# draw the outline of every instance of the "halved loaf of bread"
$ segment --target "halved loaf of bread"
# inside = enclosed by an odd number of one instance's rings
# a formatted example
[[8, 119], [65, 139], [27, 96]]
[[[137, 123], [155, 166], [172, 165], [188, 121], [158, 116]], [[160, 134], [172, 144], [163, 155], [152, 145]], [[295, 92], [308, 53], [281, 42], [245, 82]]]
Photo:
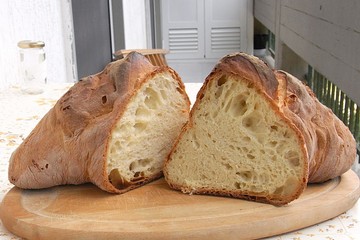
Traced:
[[321, 182], [340, 175], [350, 168], [355, 158], [356, 151], [354, 138], [346, 126], [326, 107], [319, 102], [309, 88], [291, 75], [281, 71], [274, 72], [258, 58], [241, 53], [223, 57], [206, 79], [191, 110], [189, 123], [185, 127], [164, 166], [165, 179], [172, 188], [188, 193], [229, 196], [280, 205], [286, 204], [299, 197], [308, 182]]
[[169, 153], [184, 124], [188, 121], [190, 103], [182, 82], [178, 75], [168, 67], [154, 67], [143, 55], [133, 52], [127, 58], [110, 63], [101, 73], [84, 78], [73, 86], [67, 93], [62, 96], [51, 110], [47, 113], [30, 134], [11, 156], [9, 168], [9, 180], [18, 187], [28, 189], [45, 188], [58, 185], [92, 182], [105, 191], [117, 193], [122, 193], [151, 181], [162, 176], [162, 170], [163, 164]]

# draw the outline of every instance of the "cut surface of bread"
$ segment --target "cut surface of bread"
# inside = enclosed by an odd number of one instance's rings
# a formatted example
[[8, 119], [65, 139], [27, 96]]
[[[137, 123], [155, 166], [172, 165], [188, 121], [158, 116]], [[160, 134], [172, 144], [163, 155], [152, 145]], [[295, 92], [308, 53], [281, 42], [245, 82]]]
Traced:
[[157, 176], [162, 172], [163, 163], [171, 149], [175, 139], [179, 134], [181, 128], [187, 120], [186, 110], [186, 101], [184, 101], [183, 90], [179, 88], [178, 82], [174, 81], [169, 73], [156, 75], [152, 80], [143, 84], [136, 95], [132, 98], [120, 120], [116, 124], [111, 134], [107, 157], [107, 172], [113, 185], [119, 189], [127, 187], [127, 183], [142, 181], [146, 178]]
[[21, 188], [35, 189], [67, 184], [79, 184], [91, 182], [107, 192], [122, 193], [137, 187], [162, 176], [162, 166], [183, 126], [188, 120], [190, 103], [183, 84], [179, 76], [169, 67], [155, 67], [146, 58], [140, 54], [133, 52], [124, 59], [110, 63], [102, 72], [85, 78], [77, 83], [64, 94], [42, 119], [20, 146], [13, 153], [10, 160], [8, 176], [11, 183]]
[[284, 199], [290, 199], [298, 195], [303, 188], [306, 174], [306, 157], [302, 148], [297, 132], [280, 116], [276, 114], [267, 100], [245, 81], [241, 81], [232, 77], [223, 76], [210, 82], [203, 91], [205, 92], [194, 109], [191, 124], [172, 153], [166, 168], [166, 176], [170, 184], [176, 185], [186, 192], [221, 192], [225, 195], [241, 195], [254, 196], [260, 200], [266, 199], [275, 203]]
[[[165, 163], [164, 170], [165, 179], [172, 188], [191, 194], [208, 194], [234, 197], [281, 205], [286, 204], [299, 197], [305, 188], [309, 177], [309, 157], [314, 155], [317, 139], [310, 140], [309, 133], [305, 138], [301, 132], [307, 128], [300, 118], [295, 119], [296, 114], [289, 109], [290, 104], [287, 88], [292, 86], [291, 82], [287, 83], [285, 78], [280, 80], [260, 59], [241, 53], [224, 57], [207, 78], [197, 96], [196, 101], [191, 111], [189, 123], [185, 126], [168, 159]], [[351, 160], [347, 160], [346, 166], [351, 166]], [[354, 145], [348, 144], [349, 150]], [[309, 143], [304, 142], [309, 139]]]

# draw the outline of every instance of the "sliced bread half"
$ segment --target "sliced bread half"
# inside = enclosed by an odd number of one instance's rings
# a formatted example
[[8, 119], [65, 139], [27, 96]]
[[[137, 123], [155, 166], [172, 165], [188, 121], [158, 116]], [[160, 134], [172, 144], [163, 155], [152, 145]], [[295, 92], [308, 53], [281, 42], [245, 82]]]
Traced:
[[[165, 163], [164, 171], [165, 179], [172, 188], [188, 193], [229, 196], [280, 205], [286, 204], [299, 197], [305, 188], [309, 178], [323, 181], [341, 174], [349, 169], [355, 158], [355, 142], [349, 130], [326, 107], [319, 103], [311, 92], [301, 82], [285, 72], [274, 72], [258, 58], [242, 53], [238, 53], [223, 57], [206, 79], [198, 95], [190, 114], [190, 120], [184, 129]], [[319, 159], [319, 156], [325, 156], [335, 152], [323, 148], [326, 142], [331, 142], [331, 147], [336, 148], [336, 160]], [[330, 123], [336, 125], [333, 135], [322, 130]], [[329, 122], [311, 124], [312, 119], [320, 115]], [[320, 173], [325, 178], [316, 178]], [[306, 131], [305, 137], [302, 131]]]
[[168, 67], [155, 67], [146, 58], [140, 54], [133, 52], [124, 59], [110, 63], [101, 73], [84, 78], [73, 86], [67, 93], [62, 96], [51, 110], [47, 113], [30, 134], [11, 156], [9, 168], [9, 180], [18, 187], [27, 189], [42, 188], [66, 184], [79, 184], [87, 182], [91, 182], [107, 192], [122, 193], [151, 181], [162, 176], [162, 170], [163, 164], [183, 126], [188, 120], [190, 102], [185, 92], [184, 86], [178, 75]]

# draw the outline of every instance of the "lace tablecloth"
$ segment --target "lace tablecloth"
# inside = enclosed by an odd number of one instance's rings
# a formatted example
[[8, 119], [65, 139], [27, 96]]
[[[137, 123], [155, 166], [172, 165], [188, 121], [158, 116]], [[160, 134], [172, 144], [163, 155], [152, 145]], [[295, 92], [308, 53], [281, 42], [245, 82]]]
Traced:
[[[18, 88], [14, 87], [10, 88], [6, 91], [0, 92], [0, 178], [0, 203], [8, 191], [14, 186], [8, 182], [7, 176], [8, 160], [13, 151], [23, 140], [30, 132], [42, 117], [70, 87], [70, 85], [47, 85], [44, 93], [37, 95], [23, 95]], [[286, 239], [300, 240], [311, 239], [338, 239], [342, 240], [349, 239], [360, 239], [360, 201], [358, 201], [353, 208], [337, 217], [319, 224], [287, 234], [270, 238], [268, 239], [277, 239], [281, 240]], [[202, 84], [186, 84], [186, 89], [190, 97], [191, 102], [194, 102], [197, 92]], [[0, 220], [0, 240], [7, 239], [19, 239], [6, 230]]]

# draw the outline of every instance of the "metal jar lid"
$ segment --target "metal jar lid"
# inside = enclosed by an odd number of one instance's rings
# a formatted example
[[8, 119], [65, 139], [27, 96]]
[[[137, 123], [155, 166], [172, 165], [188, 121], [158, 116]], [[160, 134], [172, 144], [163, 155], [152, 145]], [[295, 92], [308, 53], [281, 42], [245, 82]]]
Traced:
[[29, 48], [43, 48], [45, 45], [45, 43], [41, 41], [36, 41], [24, 40], [19, 42], [17, 43], [19, 44], [17, 44], [19, 48], [24, 48], [22, 49]]

